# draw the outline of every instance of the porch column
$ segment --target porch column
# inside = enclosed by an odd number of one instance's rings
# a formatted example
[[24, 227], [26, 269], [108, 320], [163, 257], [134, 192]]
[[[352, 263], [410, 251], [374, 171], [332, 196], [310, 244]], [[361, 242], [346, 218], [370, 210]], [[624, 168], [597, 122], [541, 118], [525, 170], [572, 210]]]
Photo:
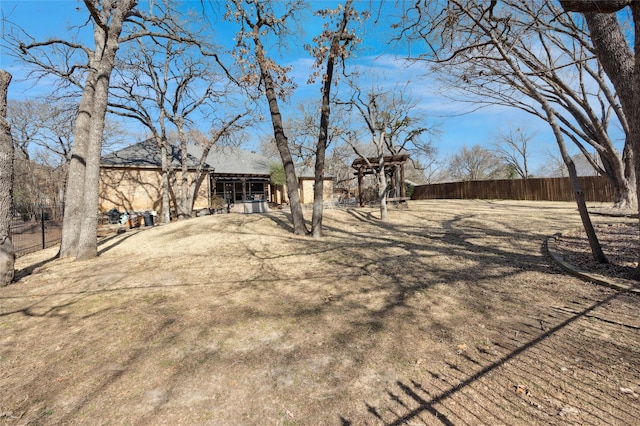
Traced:
[[247, 200], [247, 196], [246, 198], [247, 193], [247, 189], [246, 187], [247, 183], [246, 178], [241, 178], [242, 186], [242, 200], [243, 202]]

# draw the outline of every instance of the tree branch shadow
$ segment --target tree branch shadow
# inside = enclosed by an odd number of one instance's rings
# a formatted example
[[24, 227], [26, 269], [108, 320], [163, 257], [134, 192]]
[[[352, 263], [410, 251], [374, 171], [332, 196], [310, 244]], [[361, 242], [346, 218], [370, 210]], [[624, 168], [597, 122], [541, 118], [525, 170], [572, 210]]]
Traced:
[[[473, 374], [441, 391], [430, 398], [424, 398], [421, 394], [429, 395], [425, 387], [415, 380], [411, 380], [411, 386], [398, 379], [395, 384], [403, 395], [409, 398], [414, 408], [410, 409], [408, 404], [399, 397], [389, 390], [386, 391], [393, 405], [399, 406], [399, 410], [406, 411], [403, 415], [390, 410], [393, 414], [392, 419], [385, 419], [381, 412], [384, 411], [365, 402], [366, 411], [373, 417], [387, 426], [393, 426], [405, 424], [415, 420], [426, 421], [419, 416], [427, 413], [433, 415], [432, 420], [445, 425], [454, 425], [453, 421], [448, 418], [446, 414], [434, 407], [439, 404], [504, 366], [505, 364], [563, 330], [578, 320], [584, 318], [593, 318], [593, 311], [611, 302], [629, 291], [619, 291], [589, 306], [567, 318], [538, 336], [532, 339]], [[350, 420], [340, 416], [343, 425], [351, 424]], [[435, 373], [430, 373], [434, 378], [439, 380], [440, 376]], [[541, 329], [545, 330], [544, 323], [540, 319]], [[462, 370], [455, 368], [458, 372], [462, 372]]]

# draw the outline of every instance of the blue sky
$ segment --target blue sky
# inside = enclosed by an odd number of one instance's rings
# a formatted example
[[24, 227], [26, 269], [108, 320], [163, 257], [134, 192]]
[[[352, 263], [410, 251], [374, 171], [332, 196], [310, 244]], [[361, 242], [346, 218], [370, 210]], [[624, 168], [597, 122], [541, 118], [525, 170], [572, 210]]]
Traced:
[[[439, 124], [440, 135], [434, 140], [440, 156], [444, 159], [455, 153], [464, 145], [470, 147], [476, 144], [491, 147], [497, 135], [518, 128], [536, 135], [530, 147], [532, 153], [530, 169], [534, 171], [549, 161], [548, 152], [558, 152], [554, 139], [546, 124], [539, 119], [513, 109], [496, 107], [467, 114], [460, 114], [470, 109], [468, 105], [455, 103], [437, 94], [439, 88], [427, 74], [425, 68], [415, 67], [406, 69], [400, 52], [384, 43], [388, 26], [379, 24], [364, 33], [361, 49], [349, 64], [355, 64], [374, 73], [384, 73], [386, 83], [392, 86], [398, 82], [403, 83], [410, 81], [413, 94], [421, 99], [420, 107]], [[20, 25], [31, 35], [38, 39], [53, 37], [64, 37], [72, 32], [71, 27], [82, 24], [87, 15], [82, 2], [71, 0], [23, 0], [17, 1], [1, 0], [2, 16]], [[295, 104], [296, 100], [320, 95], [318, 83], [310, 88], [306, 83], [311, 59], [301, 46], [293, 44], [282, 61], [293, 66], [292, 75], [299, 85], [291, 105]], [[25, 80], [26, 72], [19, 64], [11, 62], [3, 55], [0, 59], [0, 66], [12, 73], [14, 78], [9, 91], [9, 99], [21, 99], [39, 96], [47, 90], [46, 83], [39, 87]], [[219, 36], [228, 40], [233, 37], [233, 33], [227, 33], [229, 25], [217, 25]], [[314, 35], [314, 25], [305, 25], [307, 40]], [[310, 2], [311, 7], [326, 6], [331, 2], [317, 2]], [[382, 13], [393, 14], [393, 8]], [[199, 6], [200, 1], [193, 1], [194, 6]], [[287, 112], [285, 108], [284, 114], [285, 120]]]

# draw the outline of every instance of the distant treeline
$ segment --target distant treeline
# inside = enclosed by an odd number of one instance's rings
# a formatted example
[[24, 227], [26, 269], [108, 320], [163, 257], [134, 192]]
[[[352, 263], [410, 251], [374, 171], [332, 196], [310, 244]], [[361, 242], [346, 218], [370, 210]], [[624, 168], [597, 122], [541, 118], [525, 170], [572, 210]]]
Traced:
[[[569, 178], [530, 178], [528, 179], [492, 180], [482, 181], [472, 181], [445, 183], [416, 186], [412, 194], [411, 200], [440, 199], [498, 199], [521, 200], [558, 201], [575, 201]], [[581, 188], [587, 201], [608, 202], [613, 202], [613, 188], [606, 177], [599, 176], [579, 177]]]

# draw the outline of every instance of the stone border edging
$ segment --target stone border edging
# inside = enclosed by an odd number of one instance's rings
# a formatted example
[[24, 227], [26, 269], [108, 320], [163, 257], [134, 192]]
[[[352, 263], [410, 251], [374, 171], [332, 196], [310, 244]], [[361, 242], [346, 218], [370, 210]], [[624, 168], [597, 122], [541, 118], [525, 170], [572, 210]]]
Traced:
[[565, 233], [573, 231], [568, 229], [567, 231], [561, 232], [547, 238], [546, 246], [547, 252], [555, 263], [559, 265], [563, 269], [573, 275], [586, 281], [592, 282], [596, 284], [604, 286], [622, 291], [626, 291], [640, 294], [640, 288], [636, 285], [632, 286], [620, 283], [611, 278], [585, 271], [578, 268], [565, 261], [563, 256], [558, 251], [555, 246], [556, 239], [562, 236]]

